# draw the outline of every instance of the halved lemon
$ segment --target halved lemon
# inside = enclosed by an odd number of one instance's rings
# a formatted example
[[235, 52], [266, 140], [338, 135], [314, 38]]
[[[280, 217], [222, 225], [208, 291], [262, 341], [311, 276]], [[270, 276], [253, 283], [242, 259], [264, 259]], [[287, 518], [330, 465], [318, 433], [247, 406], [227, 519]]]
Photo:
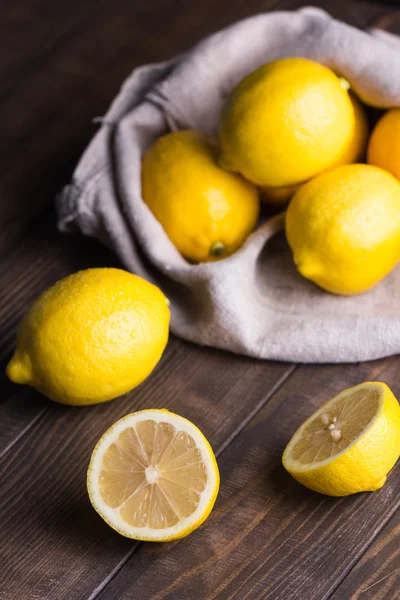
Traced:
[[345, 390], [330, 400], [305, 421], [292, 437], [283, 454], [283, 464], [287, 471], [298, 481], [312, 490], [332, 496], [343, 496], [363, 491], [375, 491], [384, 485], [387, 474], [395, 464], [400, 455], [400, 407], [398, 401], [386, 384], [379, 382], [367, 382]]
[[163, 409], [151, 409], [130, 414], [115, 423], [100, 439], [93, 452], [87, 474], [87, 486], [92, 505], [102, 518], [113, 528], [124, 536], [144, 541], [170, 541], [187, 535], [202, 524], [211, 512], [218, 493], [220, 477], [215, 456], [209, 443], [200, 430], [187, 419]]

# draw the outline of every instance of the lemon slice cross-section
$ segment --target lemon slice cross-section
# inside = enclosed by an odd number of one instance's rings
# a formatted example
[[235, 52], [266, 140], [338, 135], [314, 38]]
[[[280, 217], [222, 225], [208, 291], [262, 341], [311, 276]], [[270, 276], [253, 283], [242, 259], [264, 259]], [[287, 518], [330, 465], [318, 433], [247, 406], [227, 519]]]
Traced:
[[213, 508], [219, 489], [219, 473], [217, 463], [210, 444], [199, 429], [187, 419], [166, 410], [152, 409], [129, 414], [114, 424], [101, 438], [94, 449], [88, 470], [87, 483], [90, 500], [95, 509], [108, 524], [122, 535], [139, 540], [158, 541], [167, 541], [186, 536], [204, 522]]
[[318, 492], [333, 496], [342, 496], [363, 491], [373, 491], [383, 486], [388, 472], [392, 469], [400, 454], [400, 405], [387, 385], [379, 382], [367, 382], [345, 390], [330, 400], [303, 423], [293, 436], [283, 453], [283, 464], [287, 471], [298, 481], [307, 487]]

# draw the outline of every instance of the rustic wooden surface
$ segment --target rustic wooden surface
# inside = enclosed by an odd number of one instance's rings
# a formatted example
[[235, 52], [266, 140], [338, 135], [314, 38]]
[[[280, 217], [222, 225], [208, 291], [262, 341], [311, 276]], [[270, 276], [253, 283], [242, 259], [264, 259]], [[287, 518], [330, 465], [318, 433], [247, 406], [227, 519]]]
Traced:
[[[4, 366], [12, 351], [16, 325], [32, 300], [50, 283], [82, 267], [118, 265], [115, 256], [92, 240], [59, 236], [50, 207], [54, 195], [68, 179], [81, 151], [96, 129], [91, 118], [103, 114], [124, 77], [138, 64], [166, 59], [185, 50], [207, 33], [256, 12], [277, 9], [293, 9], [305, 4], [296, 0], [205, 0], [195, 3], [184, 0], [158, 0], [143, 3], [114, 0], [60, 3], [47, 0], [15, 0], [1, 5], [0, 95], [2, 144], [0, 190], [0, 600], [146, 600], [167, 598], [171, 600], [266, 598], [273, 600], [400, 599], [400, 467], [395, 468], [381, 491], [343, 499], [324, 498], [301, 487], [283, 471], [280, 460], [283, 448], [297, 426], [326, 399], [343, 388], [367, 379], [383, 379], [400, 395], [400, 361], [398, 357], [356, 365], [304, 366], [258, 361], [197, 347], [172, 338], [162, 361], [150, 379], [128, 396], [103, 406], [77, 409], [56, 405], [30, 389], [12, 385], [4, 376]], [[206, 524], [184, 541], [163, 545], [136, 543], [119, 536], [105, 525], [90, 506], [85, 489], [85, 473], [92, 448], [104, 430], [125, 413], [145, 407], [167, 407], [193, 420], [206, 434], [217, 453], [221, 472], [221, 490], [215, 509]], [[343, 0], [321, 0], [314, 3], [360, 29], [375, 25], [400, 33], [399, 11], [391, 4]]]

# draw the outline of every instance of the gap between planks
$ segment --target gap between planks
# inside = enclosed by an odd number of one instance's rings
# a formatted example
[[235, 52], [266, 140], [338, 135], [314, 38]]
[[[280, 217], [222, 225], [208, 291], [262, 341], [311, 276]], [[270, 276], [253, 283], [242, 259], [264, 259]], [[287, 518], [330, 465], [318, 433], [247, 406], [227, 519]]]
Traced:
[[27, 425], [3, 450], [0, 454], [0, 460], [2, 460], [8, 452], [12, 450], [12, 449], [31, 429], [35, 424], [42, 420], [46, 413], [50, 410], [50, 405], [40, 410], [37, 414]]
[[[373, 534], [361, 548], [359, 552], [344, 570], [341, 575], [332, 587], [332, 589], [320, 600], [329, 600], [333, 598], [345, 580], [349, 575], [353, 569], [360, 561], [387, 525], [394, 517], [398, 513], [400, 513], [400, 504], [393, 507], [393, 510], [388, 515], [386, 519], [378, 524]], [[400, 566], [390, 573], [386, 575], [368, 587], [359, 590], [359, 594], [362, 594], [368, 591], [368, 590], [395, 573], [396, 571], [400, 570]]]

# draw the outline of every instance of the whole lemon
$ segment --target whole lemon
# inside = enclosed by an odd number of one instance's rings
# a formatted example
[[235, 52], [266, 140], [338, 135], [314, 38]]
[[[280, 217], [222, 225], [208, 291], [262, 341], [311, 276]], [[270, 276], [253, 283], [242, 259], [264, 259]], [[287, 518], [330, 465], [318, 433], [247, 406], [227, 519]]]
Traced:
[[[222, 112], [220, 123], [220, 137], [222, 149], [220, 164], [226, 169], [240, 173], [255, 184], [268, 187], [294, 186], [341, 162], [355, 160], [358, 154], [357, 123], [362, 118], [364, 135], [360, 143], [365, 143], [366, 123], [361, 106], [349, 96], [349, 84], [323, 65], [303, 58], [285, 58], [266, 64], [242, 80], [231, 93]], [[353, 105], [357, 103], [357, 114]]]
[[299, 272], [326, 290], [339, 294], [355, 294], [363, 292], [374, 286], [394, 268], [400, 258], [400, 183], [389, 173], [377, 167], [359, 164], [341, 166], [321, 174], [302, 186], [292, 199], [286, 214], [286, 235]]
[[[350, 141], [343, 150], [342, 154], [338, 158], [334, 166], [342, 165], [355, 162], [364, 158], [369, 130], [367, 118], [362, 105], [354, 95], [350, 93], [350, 99], [354, 108], [355, 124], [352, 137]], [[277, 207], [284, 207], [293, 196], [299, 187], [299, 185], [280, 187], [261, 187], [261, 198], [266, 202]]]
[[229, 173], [220, 168], [217, 163], [218, 150], [215, 139], [192, 130], [187, 130], [167, 134], [159, 138], [145, 154], [142, 163], [142, 194], [144, 200], [163, 227], [170, 239], [183, 256], [194, 262], [205, 262], [228, 256], [238, 249], [257, 224], [259, 213], [259, 201], [257, 188], [238, 175]]
[[16, 351], [7, 368], [7, 376], [16, 383], [29, 384], [56, 402], [73, 405], [88, 405], [110, 400], [133, 389], [149, 375], [160, 359], [168, 339], [170, 313], [167, 300], [158, 288], [137, 276], [122, 270], [113, 268], [95, 268], [75, 273], [58, 282], [42, 294], [34, 303], [19, 325]]
[[377, 123], [372, 133], [369, 141], [367, 158], [369, 163], [378, 166], [387, 170], [400, 180], [400, 108], [387, 111], [380, 119]]

